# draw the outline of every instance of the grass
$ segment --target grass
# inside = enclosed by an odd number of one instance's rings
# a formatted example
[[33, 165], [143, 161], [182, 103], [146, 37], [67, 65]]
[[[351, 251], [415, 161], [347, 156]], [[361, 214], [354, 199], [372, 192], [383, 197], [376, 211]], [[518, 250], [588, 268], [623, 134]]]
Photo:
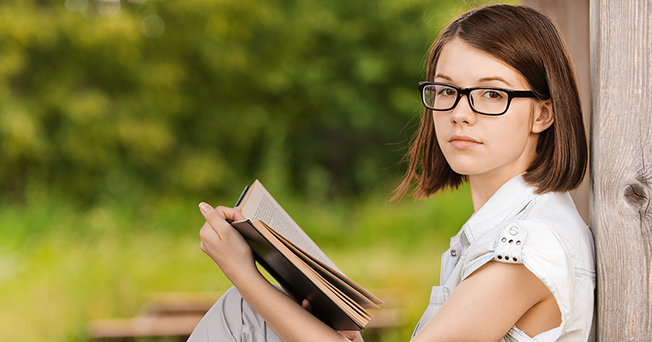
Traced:
[[[199, 248], [198, 230], [203, 222], [195, 204], [177, 200], [161, 200], [152, 205], [134, 205], [108, 200], [95, 207], [83, 209], [44, 198], [22, 206], [3, 205], [0, 211], [0, 336], [9, 341], [87, 341], [87, 325], [91, 319], [129, 317], [135, 316], [150, 293], [173, 291], [223, 291], [231, 285], [217, 267]], [[296, 200], [280, 201], [295, 219], [349, 277], [369, 289], [392, 289], [401, 300], [404, 326], [383, 336], [382, 341], [406, 341], [426, 305], [431, 286], [438, 284], [440, 255], [447, 247], [449, 239], [460, 227], [472, 211], [467, 189], [415, 202], [409, 199], [389, 204], [384, 196], [369, 196], [363, 199], [351, 199], [323, 205], [309, 204]]]

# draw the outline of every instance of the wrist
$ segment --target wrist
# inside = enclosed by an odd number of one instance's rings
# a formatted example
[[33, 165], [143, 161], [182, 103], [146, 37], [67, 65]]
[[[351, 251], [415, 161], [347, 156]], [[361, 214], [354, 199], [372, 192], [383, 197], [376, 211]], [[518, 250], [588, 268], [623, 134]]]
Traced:
[[268, 282], [259, 271], [256, 266], [255, 262], [247, 265], [236, 269], [227, 270], [223, 269], [223, 272], [236, 288], [240, 288], [246, 285], [259, 284], [260, 281]]

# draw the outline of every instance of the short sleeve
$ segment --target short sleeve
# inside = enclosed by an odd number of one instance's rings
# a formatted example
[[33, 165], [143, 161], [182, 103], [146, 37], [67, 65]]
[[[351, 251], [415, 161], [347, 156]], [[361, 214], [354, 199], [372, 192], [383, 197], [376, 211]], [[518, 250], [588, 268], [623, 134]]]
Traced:
[[462, 280], [488, 262], [494, 260], [499, 262], [515, 264], [524, 264], [551, 292], [555, 298], [562, 314], [563, 323], [572, 310], [572, 298], [574, 286], [574, 267], [564, 247], [564, 243], [559, 235], [544, 223], [527, 220], [514, 220], [500, 225], [490, 230], [472, 243], [468, 250], [462, 270]]
[[520, 222], [522, 227], [526, 229], [528, 235], [523, 250], [523, 264], [544, 283], [551, 292], [555, 298], [562, 314], [562, 322], [565, 322], [572, 311], [573, 301], [573, 294], [575, 287], [575, 267], [565, 247], [566, 244], [560, 235], [548, 226], [537, 222], [527, 221]]

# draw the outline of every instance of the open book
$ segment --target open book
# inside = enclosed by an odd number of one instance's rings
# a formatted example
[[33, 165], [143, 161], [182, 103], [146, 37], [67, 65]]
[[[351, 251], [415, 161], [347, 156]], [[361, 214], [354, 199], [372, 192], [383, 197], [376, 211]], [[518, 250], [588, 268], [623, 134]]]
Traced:
[[245, 238], [253, 250], [256, 261], [296, 300], [309, 299], [313, 315], [336, 330], [362, 330], [373, 316], [364, 309], [377, 308], [383, 302], [372, 294], [346, 277], [294, 221], [267, 191], [257, 179], [251, 187], [247, 187], [236, 205], [242, 207], [242, 214], [247, 220], [231, 223]]

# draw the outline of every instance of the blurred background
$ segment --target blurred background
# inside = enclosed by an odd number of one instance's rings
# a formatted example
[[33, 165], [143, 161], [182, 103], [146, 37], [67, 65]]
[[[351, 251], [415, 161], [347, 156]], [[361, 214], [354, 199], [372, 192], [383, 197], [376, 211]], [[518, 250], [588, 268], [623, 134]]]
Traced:
[[10, 341], [90, 341], [92, 320], [137, 317], [153, 295], [164, 293], [220, 293], [231, 285], [218, 268], [199, 248], [198, 232], [203, 222], [196, 204], [233, 205], [243, 187], [258, 178], [296, 220], [350, 278], [367, 288], [390, 294], [398, 313], [391, 325], [366, 340], [406, 341], [427, 304], [431, 285], [438, 285], [440, 255], [472, 211], [468, 188], [422, 200], [387, 201], [405, 169], [400, 161], [422, 112], [416, 83], [424, 78], [426, 54], [435, 36], [451, 19], [484, 1], [423, 0], [333, 1], [292, 0], [2, 0], [0, 12], [0, 339]]

